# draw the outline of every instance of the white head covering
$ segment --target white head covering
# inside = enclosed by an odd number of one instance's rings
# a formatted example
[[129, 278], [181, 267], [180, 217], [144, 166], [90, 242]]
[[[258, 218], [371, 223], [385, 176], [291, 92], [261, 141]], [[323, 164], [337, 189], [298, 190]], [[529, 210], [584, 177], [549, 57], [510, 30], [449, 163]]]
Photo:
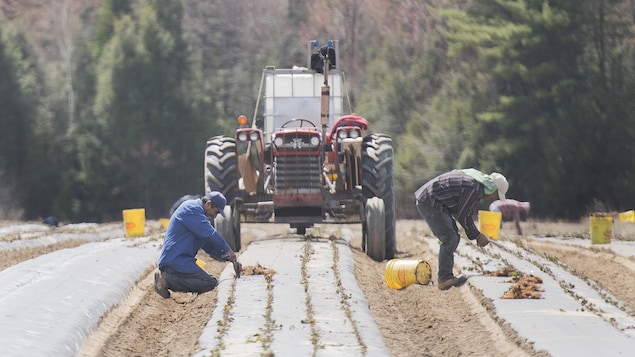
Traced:
[[505, 200], [506, 199], [505, 195], [508, 189], [509, 185], [507, 180], [502, 174], [495, 172], [494, 172], [489, 175], [490, 177], [494, 182], [495, 183], [498, 190], [499, 199], [501, 200]]

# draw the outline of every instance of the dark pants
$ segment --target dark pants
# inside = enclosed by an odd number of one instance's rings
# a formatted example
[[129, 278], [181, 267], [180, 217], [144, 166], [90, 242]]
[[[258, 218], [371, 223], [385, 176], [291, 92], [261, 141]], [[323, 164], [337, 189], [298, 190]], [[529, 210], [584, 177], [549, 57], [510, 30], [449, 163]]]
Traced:
[[171, 268], [166, 266], [166, 267], [161, 268], [162, 274], [166, 282], [167, 288], [173, 291], [185, 292], [202, 293], [213, 290], [217, 284], [217, 279], [210, 275], [208, 273], [201, 269], [197, 272], [191, 273], [180, 273]]
[[452, 216], [433, 207], [424, 203], [417, 201], [417, 209], [419, 213], [426, 221], [433, 233], [441, 242], [439, 249], [438, 260], [438, 281], [441, 281], [453, 278], [454, 254], [460, 240], [458, 229], [456, 222]]

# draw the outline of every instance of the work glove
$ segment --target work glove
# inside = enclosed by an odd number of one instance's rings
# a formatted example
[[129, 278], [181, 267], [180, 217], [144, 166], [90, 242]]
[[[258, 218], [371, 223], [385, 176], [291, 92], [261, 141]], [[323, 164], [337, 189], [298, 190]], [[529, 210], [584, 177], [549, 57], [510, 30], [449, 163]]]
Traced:
[[235, 273], [235, 278], [239, 278], [241, 273], [242, 268], [242, 264], [237, 261], [237, 258], [235, 253], [231, 250], [230, 250], [223, 256], [224, 260], [229, 261], [233, 264], [233, 266]]
[[478, 247], [484, 247], [488, 245], [489, 244], [489, 240], [484, 234], [480, 233], [479, 234], [476, 239]]
[[221, 258], [222, 260], [232, 262], [232, 263], [236, 261], [237, 258], [236, 257], [235, 253], [231, 250], [229, 250], [221, 256]]
[[234, 268], [235, 274], [235, 279], [240, 278], [242, 268], [242, 264], [240, 263], [236, 260], [237, 261], [232, 262]]

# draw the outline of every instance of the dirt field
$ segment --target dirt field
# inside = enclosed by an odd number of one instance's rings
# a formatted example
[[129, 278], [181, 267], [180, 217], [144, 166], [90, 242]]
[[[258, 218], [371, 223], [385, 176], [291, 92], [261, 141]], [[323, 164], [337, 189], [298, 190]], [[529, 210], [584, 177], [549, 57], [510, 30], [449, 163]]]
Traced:
[[[360, 238], [355, 238], [350, 242], [355, 258], [355, 274], [387, 346], [393, 356], [507, 356], [511, 355], [548, 356], [547, 352], [533, 350], [532, 345], [496, 317], [492, 302], [481, 295], [479, 291], [468, 285], [440, 292], [435, 285], [422, 286], [416, 285], [397, 291], [386, 288], [383, 275], [386, 262], [375, 262], [362, 253]], [[190, 356], [198, 350], [198, 339], [215, 306], [216, 291], [198, 296], [182, 293], [173, 293], [173, 299], [162, 300], [152, 289], [152, 270], [139, 280], [124, 303], [112, 310], [102, 320], [98, 329], [90, 335], [82, 349], [81, 356]], [[617, 255], [599, 245], [590, 249], [525, 239], [516, 236], [511, 223], [506, 223], [501, 234], [503, 239], [515, 240], [527, 249], [546, 255], [568, 266], [580, 276], [594, 280], [631, 309], [635, 309], [635, 282], [633, 278], [635, 270], [635, 260]], [[423, 221], [398, 221], [398, 258], [427, 260], [436, 273], [436, 257], [419, 237], [431, 235]], [[526, 235], [560, 236], [588, 236], [588, 221], [578, 224], [523, 222]], [[26, 249], [0, 252], [0, 269], [57, 249], [76, 246], [82, 242], [70, 241], [43, 248]], [[613, 238], [631, 240], [635, 237], [635, 228], [625, 224], [615, 225]], [[206, 270], [217, 276], [226, 266], [202, 254], [198, 257], [207, 263]], [[284, 234], [287, 226], [269, 225], [258, 225], [267, 235]], [[245, 233], [242, 238], [244, 248], [257, 237]], [[322, 231], [341, 229], [337, 226]]]

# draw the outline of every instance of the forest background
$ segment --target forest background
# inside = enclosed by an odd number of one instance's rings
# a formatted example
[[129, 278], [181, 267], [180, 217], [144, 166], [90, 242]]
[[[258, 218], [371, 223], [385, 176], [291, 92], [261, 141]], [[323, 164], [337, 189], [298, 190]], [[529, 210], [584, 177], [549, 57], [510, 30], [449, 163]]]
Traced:
[[382, 132], [393, 136], [398, 218], [416, 218], [413, 193], [425, 180], [449, 169], [469, 167], [504, 173], [510, 182], [508, 197], [531, 202], [534, 217], [576, 220], [594, 211], [626, 210], [635, 207], [635, 50], [635, 1], [597, 0], [560, 1], [532, 0], [321, 0], [0, 0], [0, 219], [37, 219], [51, 215], [67, 221], [108, 221], [121, 219], [121, 209], [144, 207], [148, 218], [165, 217], [172, 203], [184, 194], [202, 194], [205, 141], [215, 134], [233, 135], [237, 115], [252, 116], [262, 69], [268, 65], [284, 67], [306, 64], [306, 41], [339, 39], [340, 65], [345, 71], [355, 111], [370, 120], [372, 132]]

